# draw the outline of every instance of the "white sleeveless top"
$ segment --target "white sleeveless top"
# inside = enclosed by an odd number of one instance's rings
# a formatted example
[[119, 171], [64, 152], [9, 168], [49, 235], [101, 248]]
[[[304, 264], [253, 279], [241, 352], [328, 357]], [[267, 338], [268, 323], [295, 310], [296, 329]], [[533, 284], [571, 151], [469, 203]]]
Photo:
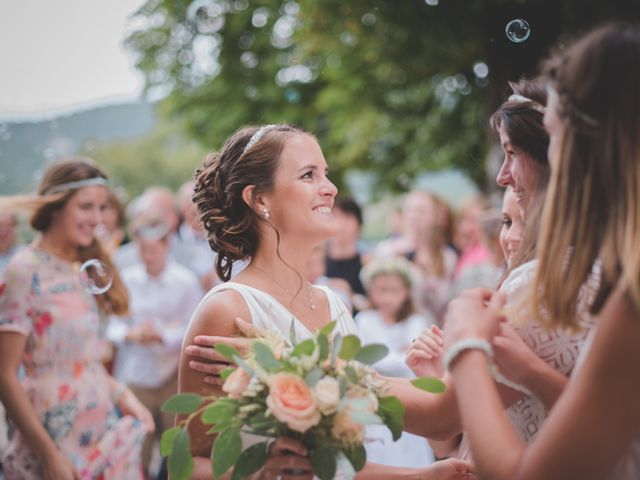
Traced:
[[[505, 307], [507, 311], [512, 307], [517, 310], [517, 318], [514, 323], [510, 315], [510, 323], [525, 343], [542, 359], [550, 366], [568, 377], [576, 365], [577, 359], [584, 348], [587, 336], [593, 325], [593, 320], [585, 308], [580, 308], [579, 311], [584, 329], [576, 333], [560, 329], [549, 330], [531, 316], [530, 303], [527, 297], [530, 291], [530, 286], [533, 281], [538, 263], [537, 260], [532, 260], [514, 269], [500, 287], [500, 291], [506, 295], [507, 303]], [[529, 393], [504, 411], [523, 442], [529, 443], [537, 433], [548, 413], [547, 408], [535, 395]], [[455, 456], [468, 460], [472, 459], [467, 436], [464, 434]]]
[[[280, 333], [286, 342], [290, 344], [290, 333], [292, 321], [294, 326], [296, 339], [300, 341], [311, 337], [313, 333], [274, 297], [261, 290], [247, 285], [234, 282], [226, 282], [211, 289], [203, 298], [196, 311], [197, 312], [206, 300], [215, 293], [226, 290], [234, 290], [240, 294], [248, 307], [253, 325], [265, 331]], [[315, 285], [314, 287], [320, 289], [325, 293], [329, 306], [331, 321], [336, 321], [334, 332], [342, 335], [357, 334], [357, 328], [350, 313], [338, 295], [325, 286]], [[265, 439], [256, 435], [242, 434], [244, 448]], [[339, 464], [334, 480], [343, 480], [344, 478], [340, 471]]]

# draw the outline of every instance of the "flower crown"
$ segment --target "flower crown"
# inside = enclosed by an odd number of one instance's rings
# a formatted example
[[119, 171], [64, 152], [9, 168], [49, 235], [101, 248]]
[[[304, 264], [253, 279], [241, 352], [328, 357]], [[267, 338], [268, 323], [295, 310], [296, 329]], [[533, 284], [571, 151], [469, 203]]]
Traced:
[[400, 256], [393, 256], [389, 257], [381, 257], [373, 259], [363, 267], [360, 273], [360, 279], [365, 287], [369, 288], [371, 282], [375, 276], [382, 274], [395, 274], [400, 276], [406, 281], [410, 288], [414, 286], [418, 281], [418, 274], [415, 268], [411, 262], [405, 258]]

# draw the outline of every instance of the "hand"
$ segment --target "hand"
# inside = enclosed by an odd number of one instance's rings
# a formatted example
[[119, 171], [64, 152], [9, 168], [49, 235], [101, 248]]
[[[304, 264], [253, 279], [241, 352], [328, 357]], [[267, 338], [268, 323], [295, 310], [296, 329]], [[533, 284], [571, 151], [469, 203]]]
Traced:
[[64, 455], [60, 451], [56, 450], [50, 457], [43, 460], [43, 464], [44, 480], [80, 480], [81, 478], [78, 472], [70, 460]]
[[140, 401], [128, 387], [120, 398], [118, 405], [124, 416], [125, 415], [130, 415], [137, 419], [141, 422], [148, 433], [155, 432], [155, 425], [152, 414], [150, 412]]
[[427, 376], [441, 378], [444, 374], [444, 368], [441, 361], [443, 352], [443, 343], [444, 345], [443, 332], [435, 325], [430, 326], [432, 327], [427, 328], [414, 340], [406, 354], [405, 362], [418, 377]]
[[234, 364], [215, 350], [215, 345], [219, 343], [223, 343], [233, 347], [237, 350], [241, 357], [245, 357], [251, 347], [252, 343], [251, 339], [262, 335], [261, 331], [250, 323], [246, 322], [240, 318], [236, 318], [236, 325], [243, 337], [230, 337], [199, 335], [194, 338], [195, 345], [186, 346], [185, 353], [190, 356], [196, 357], [202, 360], [190, 360], [189, 367], [194, 370], [208, 374], [204, 378], [204, 382], [214, 385], [220, 385], [223, 383], [220, 377], [220, 372], [229, 366]]
[[312, 480], [314, 476], [313, 469], [308, 456], [308, 450], [300, 443], [288, 437], [279, 437], [270, 445], [268, 458], [265, 464], [259, 472], [254, 476], [254, 480]]
[[467, 480], [478, 479], [474, 474], [475, 468], [473, 464], [469, 462], [454, 458], [449, 458], [449, 459], [437, 461], [425, 468], [424, 473], [418, 477], [422, 480]]
[[526, 384], [532, 372], [532, 366], [542, 361], [529, 347], [516, 332], [510, 324], [505, 322], [500, 324], [498, 335], [494, 337], [492, 344], [494, 355], [494, 359], [501, 373], [506, 376], [509, 380], [519, 384]]
[[126, 336], [126, 341], [133, 343], [137, 343], [145, 345], [155, 343], [162, 343], [163, 340], [161, 336], [154, 326], [147, 322], [140, 325], [137, 325], [129, 329]]
[[478, 288], [470, 290], [466, 290], [455, 299], [450, 302], [445, 315], [444, 324], [444, 335], [447, 346], [451, 345], [460, 340], [471, 337], [485, 339], [491, 342], [498, 332], [500, 323], [506, 320], [501, 310], [505, 302], [504, 295], [482, 288]]

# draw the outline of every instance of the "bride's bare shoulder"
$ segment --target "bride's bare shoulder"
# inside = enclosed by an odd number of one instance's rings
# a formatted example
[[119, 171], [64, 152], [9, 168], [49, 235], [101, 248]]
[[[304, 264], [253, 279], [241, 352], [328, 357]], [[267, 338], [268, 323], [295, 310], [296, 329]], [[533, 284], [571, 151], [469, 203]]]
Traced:
[[250, 312], [241, 294], [235, 290], [229, 289], [225, 289], [219, 291], [213, 292], [203, 301], [198, 310], [191, 320], [189, 330], [193, 332], [207, 331], [209, 335], [227, 335], [236, 332], [235, 321], [236, 317], [239, 317], [246, 321], [251, 321]]

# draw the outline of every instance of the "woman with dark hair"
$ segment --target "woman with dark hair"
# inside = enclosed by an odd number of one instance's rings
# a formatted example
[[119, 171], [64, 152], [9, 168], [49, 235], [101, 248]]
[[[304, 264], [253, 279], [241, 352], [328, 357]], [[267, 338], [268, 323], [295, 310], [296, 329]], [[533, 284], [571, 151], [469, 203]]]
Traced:
[[531, 303], [537, 315], [551, 327], [580, 329], [580, 309], [589, 308], [598, 325], [592, 330], [576, 371], [531, 445], [525, 447], [502, 415], [502, 405], [491, 376], [492, 342], [504, 317], [501, 297], [484, 290], [469, 291], [451, 304], [446, 322], [447, 362], [454, 383], [463, 425], [469, 436], [471, 448], [483, 478], [502, 479], [630, 479], [640, 478], [640, 385], [637, 380], [640, 350], [640, 186], [640, 27], [626, 24], [614, 24], [594, 30], [554, 56], [548, 64], [549, 96], [544, 122], [551, 139], [549, 152], [552, 176], [545, 207], [539, 245], [539, 267], [531, 288]]
[[[558, 328], [549, 332], [534, 314], [525, 294], [534, 280], [538, 266], [533, 257], [539, 222], [537, 213], [549, 176], [549, 165], [539, 157], [548, 146], [549, 140], [543, 129], [544, 106], [523, 93], [544, 101], [547, 95], [540, 81], [522, 81], [510, 85], [515, 91], [492, 117], [492, 125], [498, 131], [505, 154], [505, 160], [497, 180], [520, 192], [516, 199], [524, 213], [525, 231], [517, 253], [513, 254], [499, 289], [507, 299], [510, 314], [509, 322], [503, 324], [492, 343], [500, 373], [495, 378], [503, 410], [522, 441], [529, 442], [538, 431], [545, 417], [566, 384], [586, 339], [587, 329], [571, 333]], [[418, 433], [435, 440], [447, 442], [438, 445], [440, 456], [456, 444], [452, 440], [462, 431], [460, 413], [455, 405], [458, 395], [450, 375], [445, 374], [444, 380], [449, 388], [447, 393], [441, 397], [425, 394], [420, 397], [405, 386], [398, 385], [395, 394], [405, 401], [407, 423]], [[407, 362], [419, 376], [442, 371], [443, 336], [438, 332], [427, 328], [408, 351]], [[463, 435], [462, 440], [454, 454], [460, 458], [471, 459], [467, 435]], [[587, 311], [581, 309], [585, 329], [590, 326]], [[521, 178], [522, 172], [528, 172], [529, 177]], [[426, 417], [428, 422], [419, 420]]]
[[[145, 433], [154, 429], [152, 417], [131, 392], [108, 375], [100, 362], [98, 333], [100, 316], [126, 314], [128, 301], [126, 291], [107, 255], [95, 239], [94, 230], [99, 223], [107, 201], [107, 177], [90, 159], [73, 158], [53, 165], [46, 171], [36, 197], [8, 199], [7, 203], [23, 207], [27, 204], [33, 212], [30, 223], [40, 234], [29, 247], [16, 254], [8, 266], [0, 287], [0, 398], [15, 428], [2, 458], [5, 477], [11, 479], [141, 478], [140, 450]], [[113, 285], [105, 294], [96, 297], [86, 292], [80, 280], [79, 265], [89, 259], [98, 259], [114, 272]], [[24, 365], [25, 377], [21, 382], [17, 376], [20, 365]], [[119, 411], [126, 415], [119, 419]]]
[[[237, 317], [245, 319], [261, 330], [280, 333], [289, 339], [292, 319], [296, 338], [304, 339], [333, 320], [337, 321], [336, 330], [342, 334], [356, 333], [356, 326], [341, 299], [327, 287], [313, 286], [304, 280], [304, 271], [315, 248], [337, 232], [333, 206], [337, 190], [328, 177], [328, 166], [314, 136], [298, 127], [287, 125], [268, 125], [240, 129], [228, 139], [220, 151], [209, 156], [203, 169], [197, 172], [194, 199], [213, 248], [217, 253], [217, 273], [226, 283], [216, 286], [206, 295], [192, 317], [185, 339], [180, 365], [179, 390], [206, 394], [221, 393], [219, 373], [225, 365], [218, 363], [209, 364], [190, 361], [194, 356], [207, 358], [216, 362], [224, 361], [210, 345], [221, 342], [230, 344], [242, 351], [246, 351], [247, 339], [238, 338]], [[301, 445], [289, 439], [281, 438], [272, 445], [269, 460], [258, 474], [258, 478], [312, 478], [312, 469]], [[392, 467], [367, 465], [361, 475], [365, 478], [403, 478], [448, 479], [459, 478], [468, 471], [468, 465], [458, 460], [420, 469], [396, 469]], [[201, 457], [196, 462], [195, 478], [210, 478], [212, 469], [210, 456], [212, 436], [205, 434], [210, 427], [193, 421], [190, 425], [193, 453]], [[249, 265], [229, 282], [233, 261], [250, 259]], [[292, 476], [291, 468], [302, 473]]]

